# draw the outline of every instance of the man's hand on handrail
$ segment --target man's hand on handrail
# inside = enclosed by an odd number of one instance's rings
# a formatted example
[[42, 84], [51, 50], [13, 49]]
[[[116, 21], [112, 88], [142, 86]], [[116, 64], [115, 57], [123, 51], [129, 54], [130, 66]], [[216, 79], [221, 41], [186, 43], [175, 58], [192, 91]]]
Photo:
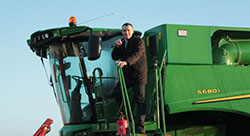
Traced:
[[125, 61], [116, 61], [116, 63], [119, 67], [120, 65], [122, 69], [125, 65], [129, 64]]

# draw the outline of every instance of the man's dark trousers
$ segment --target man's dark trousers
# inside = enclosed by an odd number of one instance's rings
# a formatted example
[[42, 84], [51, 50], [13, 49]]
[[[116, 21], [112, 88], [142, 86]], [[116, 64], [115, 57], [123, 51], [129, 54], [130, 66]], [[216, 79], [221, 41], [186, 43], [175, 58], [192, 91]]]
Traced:
[[[139, 131], [144, 131], [144, 126], [146, 110], [145, 97], [145, 85], [142, 84], [134, 85], [127, 84], [127, 90], [132, 87], [134, 92], [134, 101], [137, 103], [139, 112], [139, 118], [136, 118], [136, 130]], [[122, 96], [120, 82], [118, 82], [115, 87], [113, 92], [112, 95], [115, 99], [116, 101], [119, 105], [120, 106], [122, 102]], [[134, 106], [134, 104], [133, 103], [132, 106], [132, 110]]]

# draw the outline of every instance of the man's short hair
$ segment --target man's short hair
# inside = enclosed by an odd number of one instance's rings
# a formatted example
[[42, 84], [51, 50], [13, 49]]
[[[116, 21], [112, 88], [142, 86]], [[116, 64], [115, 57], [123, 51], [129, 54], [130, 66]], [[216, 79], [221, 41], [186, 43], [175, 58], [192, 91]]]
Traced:
[[130, 23], [125, 23], [121, 26], [123, 27], [124, 26], [129, 26], [129, 24], [132, 28], [134, 26]]

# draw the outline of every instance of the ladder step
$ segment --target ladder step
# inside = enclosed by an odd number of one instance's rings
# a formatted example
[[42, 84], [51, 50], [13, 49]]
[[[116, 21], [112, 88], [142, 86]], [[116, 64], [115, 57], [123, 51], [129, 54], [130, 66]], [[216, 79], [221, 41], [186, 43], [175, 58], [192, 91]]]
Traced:
[[107, 120], [105, 119], [98, 119], [98, 122], [105, 122]]
[[100, 85], [97, 85], [93, 87], [98, 88], [102, 86]]
[[99, 101], [101, 102], [96, 102], [96, 105], [103, 104], [103, 101]]

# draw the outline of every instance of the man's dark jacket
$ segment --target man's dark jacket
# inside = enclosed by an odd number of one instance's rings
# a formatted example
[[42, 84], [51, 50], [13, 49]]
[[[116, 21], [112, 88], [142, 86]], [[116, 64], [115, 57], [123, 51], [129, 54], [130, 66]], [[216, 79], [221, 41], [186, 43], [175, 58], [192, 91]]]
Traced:
[[125, 43], [123, 40], [123, 44], [119, 47], [115, 47], [112, 52], [112, 58], [115, 60], [127, 61], [128, 63], [127, 65], [123, 67], [124, 76], [127, 84], [133, 85], [140, 84], [147, 84], [147, 64], [145, 48], [144, 41], [140, 38], [136, 36], [133, 35], [128, 41], [127, 43], [127, 47], [125, 49]]

